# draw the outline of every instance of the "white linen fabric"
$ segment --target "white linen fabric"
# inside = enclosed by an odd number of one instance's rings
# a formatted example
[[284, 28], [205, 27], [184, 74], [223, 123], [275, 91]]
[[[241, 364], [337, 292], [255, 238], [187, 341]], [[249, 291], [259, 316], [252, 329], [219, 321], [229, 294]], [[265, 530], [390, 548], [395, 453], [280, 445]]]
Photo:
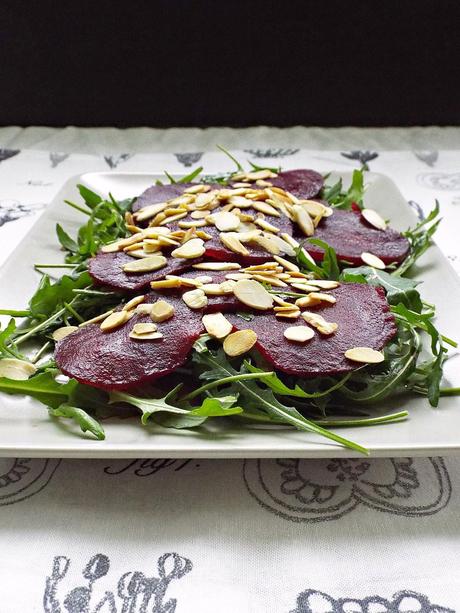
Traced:
[[[173, 613], [257, 612], [272, 613], [431, 612], [460, 611], [459, 545], [460, 457], [444, 458], [344, 459], [336, 460], [112, 460], [0, 459], [0, 613]], [[231, 168], [226, 156], [211, 150], [213, 142], [200, 141], [200, 148], [194, 149], [195, 140], [176, 140], [171, 153], [131, 153], [119, 131], [109, 154], [69, 153], [69, 147], [50, 151], [20, 150], [13, 139], [22, 137], [14, 128], [0, 130], [0, 262], [6, 258], [67, 178], [86, 171], [111, 170], [185, 173], [200, 163], [209, 172]], [[283, 130], [284, 140], [236, 151], [236, 157], [286, 167], [312, 167], [321, 171], [353, 169], [366, 162], [372, 171], [389, 174], [421, 217], [428, 212], [438, 197], [444, 219], [436, 238], [460, 274], [460, 251], [456, 234], [460, 219], [460, 152], [441, 150], [398, 151], [342, 149], [340, 141], [333, 151], [307, 150], [288, 144], [292, 134]], [[54, 137], [44, 128], [43, 138]]]

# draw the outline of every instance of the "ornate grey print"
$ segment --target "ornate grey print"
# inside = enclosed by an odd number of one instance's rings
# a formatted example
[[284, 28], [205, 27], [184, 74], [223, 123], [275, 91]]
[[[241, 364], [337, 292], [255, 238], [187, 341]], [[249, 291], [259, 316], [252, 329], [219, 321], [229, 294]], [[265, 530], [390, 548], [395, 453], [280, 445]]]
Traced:
[[[124, 572], [114, 583], [109, 584], [110, 559], [105, 555], [100, 553], [93, 556], [84, 567], [81, 572], [83, 579], [76, 579], [78, 585], [65, 594], [65, 588], [61, 591], [61, 583], [66, 579], [72, 564], [70, 558], [63, 556], [56, 556], [53, 561], [51, 571], [46, 580], [45, 590], [43, 598], [43, 613], [172, 613], [176, 611], [177, 602], [176, 598], [167, 599], [167, 592], [171, 582], [180, 579], [192, 570], [192, 561], [175, 553], [166, 553], [159, 557], [154, 574], [150, 577], [139, 571]], [[101, 597], [100, 581], [103, 585], [102, 589], [107, 588]]]
[[128, 153], [124, 153], [116, 155], [104, 156], [104, 159], [110, 168], [110, 169], [114, 169], [118, 167], [119, 164], [128, 160], [133, 157], [134, 154]]
[[262, 159], [266, 158], [270, 158], [274, 159], [283, 157], [292, 156], [299, 152], [299, 149], [279, 148], [272, 148], [268, 149], [245, 149], [244, 151], [249, 154], [256, 158]]
[[4, 148], [0, 148], [0, 162], [2, 162], [11, 158], [19, 154], [20, 150]]
[[313, 523], [339, 519], [361, 505], [386, 513], [411, 517], [418, 517], [437, 513], [448, 504], [452, 491], [450, 478], [442, 458], [398, 458], [369, 460], [359, 459], [307, 460], [293, 459], [263, 460], [248, 460], [244, 462], [243, 473], [244, 481], [251, 496], [265, 509], [281, 518], [294, 522]]
[[51, 164], [51, 168], [55, 168], [69, 157], [70, 154], [66, 153], [58, 152], [50, 152], [49, 155], [50, 162]]
[[45, 207], [45, 204], [40, 203], [28, 204], [24, 204], [12, 199], [0, 200], [0, 227], [9, 222], [31, 215]]
[[14, 458], [8, 458], [4, 459], [0, 459], [0, 506], [7, 506], [24, 500], [33, 496], [45, 488], [53, 476], [61, 461], [57, 459], [36, 459]]
[[369, 162], [377, 158], [379, 154], [377, 152], [366, 150], [355, 150], [348, 152], [342, 152], [341, 155], [347, 159], [359, 161], [362, 169], [369, 170], [368, 162]]
[[434, 167], [437, 161], [439, 156], [439, 152], [437, 151], [423, 150], [425, 151], [413, 151], [416, 158], [430, 167]]
[[309, 589], [300, 594], [297, 599], [297, 606], [289, 613], [415, 613], [456, 613], [453, 609], [447, 608], [431, 603], [428, 597], [418, 592], [407, 590], [399, 591], [388, 599], [382, 596], [374, 595], [360, 599], [347, 597], [335, 598], [323, 592]]
[[431, 173], [421, 173], [417, 175], [417, 182], [424, 187], [436, 190], [449, 191], [460, 191], [460, 172], [454, 173], [445, 173], [439, 172], [437, 173], [433, 172]]
[[180, 163], [186, 167], [190, 167], [193, 165], [198, 163], [201, 159], [203, 155], [203, 152], [191, 152], [187, 153], [176, 153], [174, 154], [176, 158]]

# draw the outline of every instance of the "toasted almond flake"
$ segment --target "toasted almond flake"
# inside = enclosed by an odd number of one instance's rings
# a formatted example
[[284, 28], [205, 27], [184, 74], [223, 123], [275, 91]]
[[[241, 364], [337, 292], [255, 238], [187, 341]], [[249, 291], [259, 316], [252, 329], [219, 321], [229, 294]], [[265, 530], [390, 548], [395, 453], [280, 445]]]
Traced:
[[273, 310], [275, 311], [273, 312], [284, 312], [295, 311], [299, 310], [296, 305], [295, 305], [288, 303], [284, 305], [275, 306]]
[[180, 221], [178, 222], [178, 226], [185, 229], [206, 226], [207, 222], [203, 219], [195, 219], [197, 220], [189, 221]]
[[181, 205], [182, 206], [168, 208], [164, 210], [164, 213], [166, 217], [173, 217], [178, 214], [182, 213], [188, 209], [185, 206]]
[[212, 283], [213, 281], [213, 277], [205, 275], [201, 275], [194, 277], [194, 280], [199, 283], [201, 284], [205, 284]]
[[129, 337], [135, 340], [145, 341], [148, 340], [157, 340], [163, 338], [163, 334], [159, 332], [154, 332], [148, 333], [138, 334], [133, 330], [129, 333]]
[[154, 217], [168, 207], [168, 203], [164, 202], [156, 203], [142, 208], [135, 212], [133, 216], [135, 220], [140, 221], [144, 221]]
[[[206, 284], [201, 288], [207, 296], [208, 295], [215, 296], [223, 295], [227, 292], [222, 291], [221, 284], [217, 283], [208, 283], [210, 284]], [[230, 293], [232, 292], [228, 292], [226, 293]]]
[[309, 284], [305, 282], [306, 283], [300, 282], [290, 282], [291, 286], [303, 292], [315, 292], [319, 289], [317, 287]]
[[134, 309], [145, 300], [145, 295], [141, 295], [136, 297], [135, 297], [130, 300], [123, 306], [123, 310], [128, 311]]
[[256, 210], [263, 213], [271, 216], [280, 217], [280, 212], [270, 204], [268, 204], [264, 202], [254, 202], [252, 206]]
[[370, 266], [377, 269], [384, 270], [386, 267], [385, 263], [377, 256], [369, 252], [363, 252], [360, 257], [363, 262], [369, 266]]
[[195, 220], [205, 219], [205, 218], [209, 216], [209, 210], [195, 210], [191, 212], [190, 217]]
[[336, 303], [336, 299], [332, 294], [328, 294], [320, 292], [313, 292], [308, 296], [311, 298], [316, 299], [323, 303], [325, 302], [330, 304], [334, 304]]
[[314, 226], [310, 216], [304, 208], [300, 205], [294, 205], [293, 209], [295, 220], [302, 231], [306, 236], [313, 236], [314, 232]]
[[178, 278], [174, 278], [172, 279], [165, 279], [151, 282], [150, 285], [152, 289], [163, 289], [176, 288], [181, 287], [182, 283], [180, 279]]
[[251, 275], [247, 273], [230, 273], [225, 275], [225, 278], [229, 280], [233, 280], [237, 281], [243, 279], [250, 279]]
[[300, 343], [304, 343], [310, 340], [314, 337], [314, 333], [313, 329], [307, 326], [303, 325], [301, 326], [292, 326], [285, 329], [283, 334], [286, 339], [296, 342]]
[[386, 221], [380, 216], [378, 212], [372, 209], [364, 208], [361, 212], [362, 217], [371, 225], [377, 229], [381, 230], [385, 230], [387, 226]]
[[90, 324], [97, 323], [104, 320], [113, 313], [113, 309], [111, 309], [101, 314], [83, 322], [79, 324], [79, 327], [83, 327]]
[[336, 281], [328, 280], [322, 280], [312, 279], [308, 281], [310, 284], [320, 288], [323, 289], [334, 289], [338, 287], [339, 287], [340, 283]]
[[212, 236], [204, 231], [198, 230], [196, 232], [197, 237], [202, 239], [205, 240], [211, 240], [212, 238]]
[[174, 316], [175, 310], [173, 306], [166, 301], [160, 299], [153, 304], [150, 314], [152, 321], [156, 323], [162, 322], [170, 319]]
[[130, 211], [126, 211], [124, 216], [125, 222], [127, 225], [131, 225], [134, 224], [134, 219], [133, 215]]
[[251, 200], [247, 198], [242, 196], [234, 195], [235, 196], [231, 196], [229, 200], [229, 204], [230, 204], [241, 209], [244, 209], [249, 208], [253, 206], [253, 204]]
[[233, 326], [225, 317], [222, 313], [218, 312], [219, 313], [208, 314], [203, 316], [202, 322], [207, 332], [212, 336], [219, 339], [225, 338], [227, 336], [231, 333]]
[[35, 373], [37, 369], [32, 363], [14, 358], [5, 358], [0, 361], [0, 377], [16, 380], [26, 380]]
[[266, 289], [258, 282], [252, 279], [248, 280], [244, 279], [237, 282], [233, 289], [233, 293], [239, 301], [246, 305], [259, 310], [266, 310], [272, 308], [273, 304], [273, 300], [272, 295], [268, 293]]
[[203, 240], [199, 238], [195, 238], [190, 240], [171, 252], [172, 257], [189, 259], [190, 258], [196, 258], [202, 256], [205, 252], [205, 248]]
[[[153, 253], [160, 250], [162, 245], [167, 244], [164, 241], [166, 237], [162, 237], [161, 240], [155, 239], [144, 239], [143, 243], [142, 244], [143, 248], [146, 253]], [[134, 245], [135, 248], [138, 245]]]
[[196, 228], [194, 227], [187, 229], [184, 235], [181, 240], [182, 244], [187, 242], [194, 238], [197, 238], [196, 232]]
[[251, 272], [265, 270], [274, 270], [278, 269], [278, 263], [274, 261], [268, 261], [261, 264], [249, 266], [243, 269], [246, 272]]
[[145, 238], [154, 239], [156, 239], [163, 236], [168, 235], [172, 232], [171, 231], [170, 229], [166, 227], [156, 226], [158, 227], [150, 227], [143, 230], [143, 234]]
[[145, 315], [150, 315], [153, 307], [153, 304], [149, 303], [142, 303], [136, 307], [134, 311], [136, 314]]
[[271, 178], [276, 178], [278, 175], [270, 170], [268, 169], [261, 169], [263, 170], [254, 171], [246, 173], [246, 177], [248, 181], [252, 181], [254, 182], [258, 180], [265, 180]]
[[276, 312], [275, 315], [277, 317], [293, 319], [297, 319], [300, 315], [301, 313], [300, 309], [292, 309], [290, 310], [283, 311], [279, 312]]
[[233, 270], [239, 270], [241, 267], [241, 265], [235, 262], [221, 262], [214, 261], [210, 262], [203, 262], [193, 265], [193, 269], [208, 270], [220, 271]]
[[116, 252], [122, 249], [125, 242], [125, 239], [120, 239], [102, 246], [101, 251], [101, 252], [106, 253], [111, 253]]
[[371, 363], [369, 364], [379, 363], [383, 362], [385, 358], [383, 353], [368, 347], [355, 347], [347, 350], [345, 353], [345, 357], [353, 361], [364, 363]]
[[104, 332], [108, 332], [113, 330], [119, 327], [125, 323], [130, 318], [130, 314], [126, 311], [117, 311], [112, 313], [105, 319], [104, 319], [100, 325], [100, 329]]
[[61, 340], [70, 334], [71, 334], [79, 329], [77, 326], [63, 326], [53, 331], [52, 336], [53, 340], [57, 342]]
[[257, 340], [257, 335], [252, 329], [242, 329], [244, 330], [239, 330], [228, 335], [224, 340], [223, 347], [226, 354], [231, 357], [235, 357], [246, 353], [253, 347]]
[[258, 218], [254, 220], [254, 223], [264, 230], [268, 231], [269, 232], [276, 233], [280, 232], [280, 229], [266, 221], [265, 219]]
[[290, 257], [294, 257], [295, 256], [295, 252], [291, 245], [281, 237], [277, 235], [270, 235], [271, 240], [276, 244], [277, 244], [280, 251], [283, 255], [286, 255]]
[[251, 187], [251, 183], [246, 182], [236, 182], [238, 183], [233, 183], [233, 187], [236, 188], [244, 188]]
[[228, 233], [222, 232], [219, 236], [220, 240], [226, 247], [232, 251], [241, 255], [249, 255], [249, 252], [240, 241], [235, 233], [229, 232]]
[[184, 293], [182, 296], [183, 301], [192, 309], [197, 309], [205, 307], [207, 305], [208, 301], [207, 297], [205, 293], [202, 289], [196, 289]]
[[166, 275], [165, 280], [170, 280], [175, 281], [178, 283], [177, 287], [198, 287], [202, 285], [196, 278], [192, 278], [182, 277], [174, 275]]
[[131, 232], [131, 234], [134, 234], [142, 232], [142, 228], [132, 224], [127, 224], [126, 227], [129, 232]]
[[215, 199], [217, 194], [216, 190], [211, 190], [210, 192], [198, 194], [194, 202], [194, 207], [197, 209], [201, 209], [205, 208]]
[[272, 255], [276, 255], [280, 253], [280, 249], [278, 245], [272, 240], [272, 238], [266, 235], [261, 234], [254, 237], [253, 242], [266, 251]]
[[139, 335], [151, 333], [157, 331], [157, 326], [155, 323], [143, 322], [141, 323], [136, 323], [133, 327], [132, 331], [136, 334]]
[[263, 179], [259, 179], [255, 182], [258, 187], [262, 187], [264, 188], [268, 187], [272, 187], [272, 183], [269, 182]]
[[299, 272], [299, 267], [295, 264], [275, 254], [274, 258], [284, 269], [289, 271], [292, 272]]
[[338, 323], [328, 322], [320, 315], [306, 311], [301, 314], [305, 321], [315, 328], [322, 334], [329, 335], [335, 332], [338, 328]]
[[177, 221], [187, 216], [188, 212], [186, 210], [185, 212], [168, 217], [159, 222], [159, 225], [163, 225]]
[[295, 306], [275, 294], [272, 294], [273, 300], [277, 305], [282, 306], [289, 307], [293, 308]]
[[185, 206], [189, 204], [195, 200], [195, 196], [191, 194], [185, 194], [184, 192], [184, 194], [177, 197], [169, 200], [168, 202], [168, 206], [171, 207]]
[[[262, 231], [257, 229], [253, 229], [242, 232], [234, 233], [237, 239], [242, 243], [248, 243], [256, 240], [256, 238], [262, 234]], [[253, 224], [240, 224], [240, 229], [243, 227], [247, 227]]]
[[319, 202], [311, 200], [299, 200], [297, 204], [303, 207], [309, 214], [313, 218], [320, 216], [324, 216], [327, 208], [325, 205]]
[[287, 284], [281, 280], [273, 276], [254, 273], [253, 272], [252, 277], [252, 278], [263, 283], [268, 283], [275, 287], [287, 287]]
[[318, 306], [321, 304], [321, 300], [316, 297], [312, 297], [311, 294], [309, 296], [305, 296], [297, 299], [295, 303], [299, 308], [312, 307]]
[[159, 269], [165, 266], [167, 262], [166, 258], [163, 256], [153, 255], [148, 257], [140, 259], [124, 264], [122, 268], [124, 272], [131, 273], [138, 273], [154, 271]]
[[184, 193], [193, 194], [208, 192], [211, 188], [209, 185], [205, 184], [197, 184], [189, 187], [184, 190]]
[[229, 212], [219, 212], [211, 215], [206, 218], [206, 220], [212, 223], [216, 226], [219, 231], [224, 232], [228, 231], [237, 230], [240, 224], [240, 220], [238, 216], [233, 214]]

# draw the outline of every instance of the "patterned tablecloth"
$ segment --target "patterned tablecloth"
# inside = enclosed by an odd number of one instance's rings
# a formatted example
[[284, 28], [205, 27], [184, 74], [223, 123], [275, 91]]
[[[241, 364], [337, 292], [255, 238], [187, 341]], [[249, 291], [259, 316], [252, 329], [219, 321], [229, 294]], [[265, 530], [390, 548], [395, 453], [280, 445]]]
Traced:
[[[109, 460], [103, 461], [0, 459], [0, 613], [170, 613], [174, 612], [225, 613], [434, 612], [460, 610], [460, 526], [458, 516], [460, 497], [460, 457], [332, 460]], [[208, 172], [229, 168], [228, 160], [216, 153], [86, 155], [2, 148], [0, 152], [0, 262], [4, 260], [67, 178], [82, 172], [108, 169], [184, 172], [201, 163]], [[280, 148], [237, 152], [238, 157], [291, 167], [348, 170], [367, 162], [371, 170], [391, 176], [421, 218], [439, 198], [444, 219], [437, 236], [439, 244], [460, 274], [460, 252], [457, 233], [460, 223], [460, 153], [452, 151], [314, 151]]]

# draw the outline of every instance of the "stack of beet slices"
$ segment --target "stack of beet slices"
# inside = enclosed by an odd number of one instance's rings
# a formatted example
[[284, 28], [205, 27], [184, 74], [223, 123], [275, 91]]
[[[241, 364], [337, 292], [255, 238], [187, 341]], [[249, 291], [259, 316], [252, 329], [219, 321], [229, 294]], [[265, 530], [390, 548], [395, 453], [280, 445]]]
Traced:
[[[252, 330], [256, 339], [254, 346], [272, 368], [301, 377], [336, 375], [356, 369], [357, 364], [344, 355], [352, 347], [365, 347], [379, 351], [395, 335], [396, 329], [383, 290], [360, 284], [339, 284], [326, 290], [330, 298], [312, 304], [308, 311], [336, 325], [333, 333], [324, 334], [315, 329], [311, 339], [306, 342], [289, 341], [284, 332], [294, 326], [307, 326], [306, 317], [284, 318], [273, 311], [272, 305], [264, 309], [243, 302], [227, 287], [225, 292], [202, 292], [199, 283], [210, 284], [217, 289], [221, 283], [238, 284], [237, 280], [252, 277], [239, 268], [273, 262], [273, 254], [268, 253], [258, 244], [245, 245], [247, 253], [237, 253], [223, 244], [219, 237], [219, 229], [211, 225], [200, 227], [209, 237], [204, 243], [205, 251], [199, 257], [186, 259], [167, 257], [167, 263], [157, 270], [135, 273], [124, 272], [123, 266], [134, 258], [122, 251], [100, 253], [90, 261], [89, 270], [95, 284], [126, 293], [133, 306], [126, 317], [113, 316], [114, 326], [102, 326], [100, 321], [84, 325], [58, 342], [56, 350], [56, 361], [62, 372], [83, 383], [107, 390], [132, 388], [173, 372], [187, 360], [194, 342], [206, 329], [202, 319], [204, 315], [215, 312], [224, 314], [231, 331]], [[362, 252], [370, 252], [385, 264], [403, 261], [409, 252], [409, 245], [406, 239], [390, 228], [379, 229], [370, 224], [360, 211], [334, 210], [333, 214], [321, 218], [315, 228], [314, 237], [324, 240], [334, 248], [339, 259], [353, 265], [362, 265]], [[301, 200], [317, 199], [324, 182], [320, 174], [310, 170], [297, 170], [280, 173], [269, 179], [271, 186], [284, 190]], [[193, 184], [175, 184], [148, 188], [133, 204], [133, 214], [146, 207], [180, 197]], [[278, 229], [277, 236], [288, 235], [298, 243], [306, 238], [298, 224], [285, 215], [263, 218]], [[171, 312], [168, 317], [154, 319], [150, 308], [159, 301], [165, 301]], [[193, 268], [196, 264], [210, 262], [235, 263], [234, 270], [228, 265], [220, 270]], [[158, 335], [150, 340], [142, 336], [140, 323], [150, 326], [156, 321]], [[155, 289], [150, 291], [150, 282], [163, 280], [172, 274], [183, 280], [154, 284]], [[308, 253], [319, 262], [322, 257], [322, 249], [309, 246]], [[284, 252], [278, 262], [289, 264], [293, 254]], [[280, 276], [285, 280], [296, 265], [286, 268]], [[173, 231], [182, 228], [176, 219], [169, 227]], [[258, 209], [245, 208], [242, 213], [255, 214]], [[133, 302], [132, 298], [146, 291], [144, 298]], [[301, 288], [288, 290], [305, 295]], [[200, 303], [201, 294], [207, 297]]]

